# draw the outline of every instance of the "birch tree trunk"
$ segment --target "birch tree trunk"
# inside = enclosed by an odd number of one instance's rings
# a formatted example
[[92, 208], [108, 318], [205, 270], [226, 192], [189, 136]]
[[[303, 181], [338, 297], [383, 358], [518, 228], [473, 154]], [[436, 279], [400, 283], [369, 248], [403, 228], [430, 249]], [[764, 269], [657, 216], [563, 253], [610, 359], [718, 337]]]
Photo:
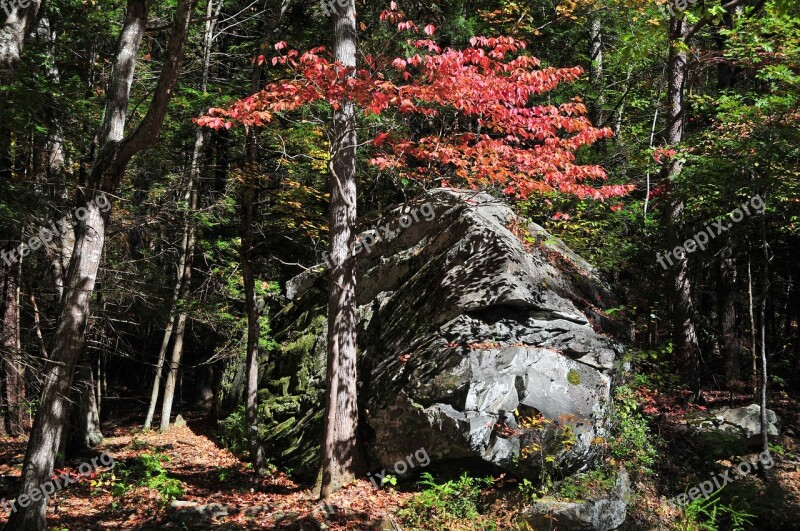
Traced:
[[[761, 274], [761, 280], [762, 288], [760, 310], [760, 358], [761, 366], [760, 409], [761, 451], [768, 456], [767, 461], [771, 460], [769, 445], [769, 424], [767, 410], [768, 372], [766, 338], [766, 307], [770, 285], [768, 273], [769, 269], [769, 255], [767, 239], [765, 215], [761, 213], [761, 240], [763, 264]], [[762, 476], [766, 477], [768, 473], [766, 468], [762, 466], [760, 470]]]
[[600, 19], [600, 13], [596, 11], [590, 15], [589, 26], [589, 50], [591, 63], [590, 72], [590, 79], [594, 88], [600, 92], [597, 99], [591, 110], [591, 119], [595, 127], [603, 127], [605, 124], [605, 117], [603, 108], [605, 103], [604, 93], [604, 62], [602, 44], [602, 23]]
[[[169, 319], [163, 335], [162, 343], [158, 354], [148, 411], [142, 428], [148, 431], [151, 427], [159, 396], [161, 384], [163, 368], [166, 358], [166, 354], [171, 338], [175, 322], [175, 315], [174, 310], [178, 300], [183, 279], [182, 273], [185, 268], [184, 263], [186, 255], [183, 252], [177, 268], [177, 280], [173, 292], [173, 297], [169, 309]], [[185, 250], [186, 246], [184, 237], [184, 245], [181, 247]]]
[[[53, 352], [43, 371], [44, 383], [39, 406], [30, 437], [20, 483], [20, 494], [29, 494], [49, 480], [69, 410], [67, 402], [77, 360], [83, 346], [90, 305], [105, 239], [105, 231], [111, 207], [103, 208], [95, 199], [87, 203], [76, 232], [76, 241], [65, 288], [64, 299], [54, 341]], [[147, 0], [129, 0], [116, 54], [113, 63], [101, 135], [101, 146], [87, 183], [87, 194], [115, 193], [130, 158], [155, 141], [162, 124], [179, 70], [194, 0], [179, 0], [174, 23], [161, 75], [144, 119], [128, 137], [124, 136], [130, 93], [138, 52], [147, 23]], [[46, 495], [12, 513], [5, 529], [13, 531], [41, 531], [46, 529], [46, 511], [48, 499]]]
[[[356, 331], [357, 322], [355, 292], [356, 284], [355, 260], [349, 256], [350, 245], [354, 237], [353, 228], [356, 218], [356, 147], [355, 108], [352, 100], [345, 100], [334, 110], [330, 170], [331, 205], [330, 226], [330, 250], [333, 266], [330, 270], [330, 289], [328, 307], [327, 396], [322, 457], [321, 499], [328, 500], [332, 492], [354, 479], [363, 461], [357, 439], [358, 409], [357, 404]], [[354, 0], [350, 0], [343, 5], [340, 1], [335, 5], [334, 24], [334, 59], [350, 69], [356, 66], [356, 24]]]
[[753, 396], [756, 397], [757, 393], [758, 372], [757, 363], [756, 321], [755, 320], [753, 294], [752, 262], [750, 249], [748, 249], [748, 262], [747, 266], [748, 276], [748, 300], [751, 340], [751, 359], [752, 365], [751, 372]]

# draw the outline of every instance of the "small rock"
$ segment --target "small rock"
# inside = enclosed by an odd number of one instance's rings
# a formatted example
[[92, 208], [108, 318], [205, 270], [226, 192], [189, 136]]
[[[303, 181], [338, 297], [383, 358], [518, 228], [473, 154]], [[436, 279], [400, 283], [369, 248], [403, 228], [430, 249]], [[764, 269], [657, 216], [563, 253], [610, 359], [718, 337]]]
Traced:
[[277, 524], [286, 521], [293, 522], [297, 520], [300, 515], [296, 512], [287, 512], [279, 511], [273, 514], [273, 518]]
[[179, 414], [176, 418], [174, 422], [174, 427], [179, 427], [186, 426], [186, 422], [184, 418]]
[[244, 509], [244, 515], [248, 517], [254, 517], [260, 514], [267, 513], [270, 509], [270, 507], [266, 505], [259, 505], [250, 507]]
[[378, 531], [402, 531], [402, 528], [396, 521], [392, 516], [386, 516], [377, 521], [375, 529]]

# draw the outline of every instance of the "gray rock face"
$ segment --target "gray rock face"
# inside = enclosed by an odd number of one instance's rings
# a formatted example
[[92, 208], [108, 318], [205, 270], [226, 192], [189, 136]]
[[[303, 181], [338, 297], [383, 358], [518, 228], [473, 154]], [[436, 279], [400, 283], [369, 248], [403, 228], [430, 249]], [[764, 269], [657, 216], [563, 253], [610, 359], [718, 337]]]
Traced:
[[[520, 450], [531, 442], [517, 420], [539, 414], [574, 431], [574, 444], [557, 451], [560, 465], [572, 470], [585, 469], [595, 455], [591, 440], [604, 434], [604, 405], [610, 396], [610, 369], [622, 347], [604, 333], [618, 332], [600, 309], [614, 302], [592, 267], [537, 225], [524, 223], [503, 203], [488, 195], [438, 190], [417, 203], [392, 210], [361, 237], [391, 233], [357, 256], [359, 317], [359, 399], [371, 439], [372, 456], [385, 469], [423, 447], [434, 461], [478, 458], [512, 471], [523, 471], [535, 465], [520, 458]], [[281, 433], [268, 443], [288, 460], [303, 454], [291, 464], [297, 471], [307, 464], [320, 437], [299, 431], [319, 424], [324, 366], [325, 323], [314, 317], [325, 313], [326, 279], [318, 268], [291, 280], [287, 290], [293, 301], [273, 320], [284, 351], [273, 356], [262, 382], [272, 399], [296, 397], [298, 406], [268, 418]], [[432, 214], [409, 225], [401, 216], [428, 203]]]
[[566, 502], [549, 499], [544, 499], [535, 503], [520, 515], [520, 520], [535, 529], [556, 529], [566, 531], [580, 531], [584, 530], [599, 531], [610, 531], [618, 528], [625, 521], [630, 493], [630, 482], [627, 472], [623, 470], [618, 476], [615, 490], [609, 496], [593, 500], [578, 502]]
[[[737, 408], [724, 408], [708, 412], [707, 416], [695, 424], [699, 431], [706, 432], [720, 432], [740, 437], [745, 443], [756, 445], [761, 443], [761, 422], [760, 415], [761, 409], [758, 404], [752, 404], [745, 407]], [[769, 437], [777, 437], [779, 433], [777, 416], [774, 411], [767, 409], [768, 428], [767, 432]]]

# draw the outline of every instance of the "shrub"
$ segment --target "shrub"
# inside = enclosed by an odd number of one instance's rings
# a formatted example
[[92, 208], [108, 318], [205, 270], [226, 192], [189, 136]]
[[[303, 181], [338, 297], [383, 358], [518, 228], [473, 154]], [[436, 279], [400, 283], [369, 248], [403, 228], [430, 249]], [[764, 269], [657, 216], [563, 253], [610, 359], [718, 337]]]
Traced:
[[165, 503], [182, 496], [184, 491], [180, 480], [169, 478], [162, 464], [170, 460], [168, 455], [156, 453], [145, 453], [125, 463], [118, 462], [114, 469], [103, 473], [92, 484], [93, 488], [102, 490], [106, 487], [110, 487], [111, 493], [117, 497], [123, 497], [131, 490], [137, 487], [145, 487], [157, 491], [161, 499]]
[[398, 514], [407, 526], [414, 528], [418, 527], [429, 528], [450, 528], [451, 520], [472, 520], [479, 517], [479, 504], [481, 488], [490, 486], [494, 481], [490, 478], [474, 478], [465, 473], [457, 480], [451, 480], [438, 485], [430, 473], [422, 473], [419, 483], [425, 489], [411, 499]]
[[248, 448], [246, 418], [244, 405], [239, 405], [237, 409], [224, 419], [219, 422], [218, 436], [222, 445], [234, 453], [240, 455], [247, 452]]

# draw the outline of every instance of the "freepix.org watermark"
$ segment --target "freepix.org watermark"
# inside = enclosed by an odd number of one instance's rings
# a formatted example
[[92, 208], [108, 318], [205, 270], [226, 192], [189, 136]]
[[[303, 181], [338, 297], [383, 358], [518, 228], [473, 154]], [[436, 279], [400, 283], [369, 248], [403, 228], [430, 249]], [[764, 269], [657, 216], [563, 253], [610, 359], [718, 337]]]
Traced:
[[4, 12], [5, 11], [7, 17], [11, 16], [15, 8], [25, 9], [31, 5], [32, 0], [0, 0], [0, 6]]
[[760, 195], [757, 195], [734, 210], [728, 213], [727, 219], [724, 217], [719, 220], [714, 221], [711, 225], [707, 223], [703, 230], [697, 233], [690, 239], [686, 240], [683, 244], [668, 252], [663, 256], [657, 253], [657, 260], [664, 270], [668, 269], [667, 261], [670, 266], [674, 265], [672, 258], [675, 257], [679, 260], [698, 249], [705, 251], [708, 243], [720, 234], [730, 229], [734, 224], [743, 220], [746, 214], [749, 216], [753, 214], [750, 209], [751, 206], [757, 214], [762, 214], [765, 209], [765, 204]]
[[[736, 479], [731, 477], [731, 473], [735, 471], [743, 477], [749, 474], [758, 467], [754, 459], [753, 461], [743, 461], [736, 467], [718, 474], [713, 475], [711, 479], [707, 480], [688, 490], [688, 493], [683, 493], [666, 501], [674, 508], [682, 507], [690, 501], [698, 501], [701, 497], [706, 500], [713, 493], [719, 490]], [[762, 452], [758, 457], [758, 460], [766, 471], [774, 466], [774, 461], [769, 452]]]
[[345, 7], [349, 2], [349, 0], [320, 0], [320, 6], [324, 14], [329, 17], [333, 15], [336, 11], [335, 4], [337, 4], [341, 7]]
[[[404, 474], [409, 470], [419, 467], [423, 468], [429, 465], [431, 461], [425, 448], [422, 448], [411, 454], [405, 457], [405, 460], [401, 460], [394, 464], [393, 469], [394, 473], [400, 475]], [[380, 488], [387, 473], [387, 469], [384, 469], [379, 472], [374, 474], [367, 474], [370, 480], [376, 488]], [[412, 458], [416, 458], [416, 465], [414, 461]]]
[[697, 4], [698, 0], [668, 0], [667, 4], [667, 9], [670, 11], [671, 15], [676, 16], [676, 11], [679, 13], [684, 11], [691, 5]]
[[[88, 216], [89, 209], [94, 203], [98, 206], [100, 211], [104, 213], [108, 211], [111, 207], [111, 203], [104, 193], [101, 193], [88, 203], [86, 207], [79, 207], [74, 211], [72, 216], [65, 216], [56, 222], [51, 223], [50, 228], [44, 227], [40, 227], [37, 236], [30, 237], [28, 241], [22, 243], [16, 248], [9, 251], [5, 250], [0, 251], [0, 258], [5, 261], [6, 265], [10, 266], [19, 261], [21, 257], [27, 257], [33, 249], [33, 252], [43, 246], [49, 246], [56, 236], [62, 237], [66, 223], [74, 227]], [[92, 260], [98, 260], [100, 256], [92, 256]]]
[[[32, 502], [49, 499], [54, 493], [72, 484], [81, 480], [67, 471], [44, 483], [31, 491], [21, 495], [10, 503], [4, 499], [0, 500], [0, 506], [8, 512], [16, 512], [19, 507], [25, 508]], [[84, 462], [77, 468], [77, 472], [80, 476], [85, 477], [89, 476], [92, 472], [102, 467], [107, 470], [114, 468], [115, 464], [114, 458], [104, 452], [99, 457], [95, 457], [89, 462]]]
[[[350, 246], [348, 258], [351, 258], [365, 251], [369, 254], [375, 244], [386, 239], [391, 239], [401, 231], [399, 230], [391, 230], [390, 225], [386, 224], [372, 229], [364, 233], [362, 237], [354, 240]], [[432, 203], [426, 203], [417, 208], [412, 209], [401, 217], [399, 221], [399, 225], [401, 229], [406, 229], [410, 227], [415, 223], [420, 221], [420, 214], [425, 221], [432, 221], [435, 217], [435, 212]], [[339, 264], [333, 261], [329, 253], [325, 251], [322, 256], [326, 270]]]

